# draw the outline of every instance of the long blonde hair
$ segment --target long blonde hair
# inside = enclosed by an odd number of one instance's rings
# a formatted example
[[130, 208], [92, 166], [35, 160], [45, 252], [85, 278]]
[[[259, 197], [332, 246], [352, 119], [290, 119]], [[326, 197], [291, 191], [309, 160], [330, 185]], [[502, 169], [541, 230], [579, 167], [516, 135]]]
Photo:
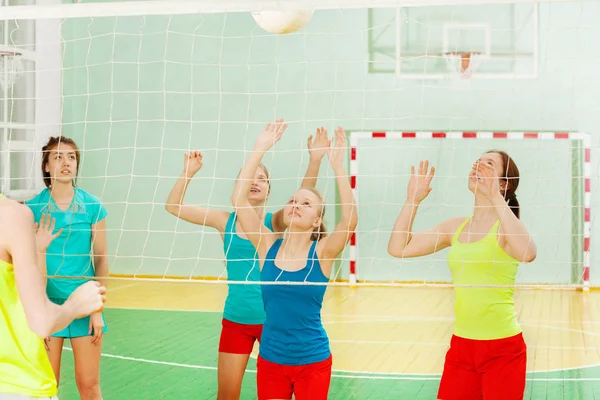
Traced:
[[319, 214], [321, 221], [319, 227], [315, 227], [312, 233], [311, 238], [312, 241], [319, 241], [327, 235], [326, 228], [324, 221], [325, 215], [325, 208], [323, 196], [321, 194], [317, 189], [313, 188], [302, 188], [310, 191], [318, 197], [321, 203], [320, 205], [321, 207]]

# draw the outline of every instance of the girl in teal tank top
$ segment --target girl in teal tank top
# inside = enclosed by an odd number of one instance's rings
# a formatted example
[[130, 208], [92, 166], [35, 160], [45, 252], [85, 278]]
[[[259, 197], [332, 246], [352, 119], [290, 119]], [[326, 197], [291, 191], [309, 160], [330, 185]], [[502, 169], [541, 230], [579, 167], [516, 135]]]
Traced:
[[412, 227], [419, 205], [432, 190], [431, 184], [435, 170], [428, 161], [420, 162], [418, 170], [412, 167], [405, 203], [395, 224], [388, 246], [389, 255], [401, 258], [424, 256], [449, 247], [448, 260], [455, 288], [455, 325], [450, 348], [447, 354], [438, 395], [439, 399], [449, 400], [484, 399], [512, 400], [524, 398], [526, 363], [526, 348], [516, 316], [513, 297], [513, 289], [519, 262], [533, 262], [536, 256], [536, 245], [521, 220], [516, 193], [519, 182], [519, 169], [506, 152], [493, 150], [482, 155], [473, 165], [468, 178], [468, 188], [474, 195], [474, 211], [471, 217], [449, 219], [434, 227], [420, 232], [413, 232]]
[[[106, 228], [106, 210], [99, 199], [75, 185], [80, 162], [80, 154], [76, 143], [71, 139], [61, 136], [51, 137], [42, 150], [42, 175], [46, 188], [27, 203], [38, 223], [51, 216], [56, 222], [57, 236], [46, 250], [46, 269], [48, 277], [46, 288], [47, 296], [56, 304], [64, 304], [75, 290], [93, 279], [106, 287], [109, 270]], [[100, 379], [100, 360], [102, 349], [103, 335], [106, 330], [106, 324], [102, 312], [97, 312], [75, 320], [63, 329], [54, 332], [46, 341], [49, 356], [57, 381], [60, 376], [61, 356], [65, 339], [69, 339], [73, 349], [73, 356], [75, 360], [75, 378], [81, 398], [101, 398]]]
[[[265, 316], [260, 284], [237, 284], [233, 283], [228, 286], [228, 293], [225, 303], [219, 347], [218, 364], [218, 397], [224, 399], [236, 399], [240, 397], [242, 379], [255, 342], [260, 339]], [[184, 155], [184, 168], [168, 197], [165, 207], [168, 212], [177, 217], [191, 223], [214, 228], [222, 235], [228, 281], [260, 281], [260, 271], [257, 264], [256, 250], [241, 227], [235, 212], [200, 207], [183, 202], [189, 183], [203, 166], [203, 154], [196, 150]], [[248, 197], [256, 214], [268, 229], [281, 234], [285, 229], [281, 210], [273, 214], [264, 212], [271, 188], [269, 172], [264, 165], [260, 163], [254, 174]], [[326, 133], [318, 132], [314, 139], [312, 135], [308, 138], [309, 164], [301, 187], [315, 188], [322, 158], [325, 154], [328, 141]]]

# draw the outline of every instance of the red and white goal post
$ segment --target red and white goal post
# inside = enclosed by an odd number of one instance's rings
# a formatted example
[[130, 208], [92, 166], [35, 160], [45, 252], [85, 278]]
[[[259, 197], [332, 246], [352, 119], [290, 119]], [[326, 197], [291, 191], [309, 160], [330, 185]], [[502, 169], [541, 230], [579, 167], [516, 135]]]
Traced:
[[[360, 131], [351, 131], [349, 135], [350, 149], [350, 175], [351, 185], [356, 201], [360, 205], [358, 189], [358, 184], [360, 152], [359, 142], [364, 139], [399, 140], [408, 140], [423, 139], [452, 141], [457, 140], [497, 139], [502, 140], [557, 140], [580, 141], [583, 147], [582, 167], [584, 188], [583, 205], [584, 209], [583, 216], [583, 246], [582, 250], [583, 270], [583, 290], [589, 290], [590, 267], [591, 199], [591, 138], [589, 134], [576, 132], [510, 132], [506, 131], [488, 132], [477, 132], [473, 131], [465, 132], [448, 132], [440, 131], [420, 132], [414, 131], [392, 132], [374, 131], [370, 132]], [[350, 266], [349, 281], [350, 285], [356, 285], [358, 281], [358, 268], [359, 254], [358, 250], [360, 223], [359, 227], [351, 238], [349, 250], [349, 262]]]

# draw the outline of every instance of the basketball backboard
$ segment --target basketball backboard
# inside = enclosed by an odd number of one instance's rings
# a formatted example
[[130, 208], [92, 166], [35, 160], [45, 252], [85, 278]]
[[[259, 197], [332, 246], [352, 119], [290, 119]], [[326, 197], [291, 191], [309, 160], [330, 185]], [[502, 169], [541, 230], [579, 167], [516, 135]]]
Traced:
[[370, 37], [371, 72], [394, 72], [401, 78], [424, 79], [439, 79], [452, 75], [445, 54], [467, 52], [478, 55], [478, 64], [472, 78], [503, 79], [536, 78], [538, 66], [538, 3], [519, 3], [517, 4], [497, 4], [414, 7], [371, 10], [369, 16], [371, 30]]

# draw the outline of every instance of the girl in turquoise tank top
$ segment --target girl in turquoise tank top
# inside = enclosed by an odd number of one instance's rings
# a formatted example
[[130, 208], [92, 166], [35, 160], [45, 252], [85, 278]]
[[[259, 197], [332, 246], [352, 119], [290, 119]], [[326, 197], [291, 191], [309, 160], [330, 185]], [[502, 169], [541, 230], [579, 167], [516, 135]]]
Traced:
[[437, 399], [448, 400], [492, 399], [513, 400], [522, 399], [524, 395], [526, 371], [526, 348], [516, 316], [513, 297], [513, 289], [519, 262], [533, 262], [536, 256], [536, 245], [521, 220], [516, 193], [519, 182], [519, 169], [506, 152], [493, 150], [484, 154], [474, 163], [468, 178], [468, 188], [474, 195], [474, 211], [471, 217], [449, 219], [434, 227], [420, 232], [413, 232], [412, 226], [419, 206], [431, 191], [431, 183], [435, 170], [427, 161], [420, 163], [417, 172], [412, 166], [406, 201], [395, 224], [388, 246], [389, 255], [401, 258], [424, 256], [449, 247], [448, 260], [455, 287], [455, 321], [454, 332], [446, 358]]
[[[255, 342], [260, 339], [265, 316], [260, 285], [238, 284], [230, 284], [224, 308], [218, 358], [218, 400], [239, 400], [244, 373]], [[233, 281], [260, 281], [260, 276], [255, 249], [242, 228], [236, 213], [183, 203], [187, 188], [190, 182], [203, 166], [203, 156], [201, 152], [193, 151], [184, 155], [184, 167], [182, 173], [170, 192], [165, 208], [171, 214], [190, 223], [214, 228], [222, 235], [228, 280]], [[271, 188], [269, 173], [264, 164], [256, 165], [249, 180], [247, 193], [252, 212], [269, 229], [280, 234], [285, 230], [282, 210], [273, 214], [264, 212]], [[309, 163], [302, 187], [315, 188], [322, 158], [325, 154], [328, 144], [327, 133], [318, 131], [313, 141], [313, 135], [308, 137]]]
[[[344, 166], [344, 153], [346, 149], [346, 137], [342, 128], [338, 128], [334, 145], [328, 146], [327, 155], [335, 175], [339, 192], [342, 215], [341, 220], [330, 235], [324, 237], [325, 229], [323, 223], [325, 207], [322, 196], [314, 189], [302, 188], [293, 195], [283, 210], [283, 221], [287, 229], [283, 239], [263, 224], [252, 208], [248, 194], [253, 171], [259, 166], [263, 156], [281, 137], [287, 126], [280, 120], [268, 124], [258, 137], [253, 150], [247, 160], [238, 179], [232, 200], [242, 227], [257, 251], [262, 281], [266, 283], [286, 283], [264, 285], [262, 291], [266, 315], [257, 368], [258, 399], [291, 399], [293, 394], [297, 400], [326, 400], [331, 378], [332, 359], [327, 335], [321, 321], [321, 311], [323, 299], [334, 261], [343, 250], [357, 224], [357, 209]], [[320, 128], [319, 132], [326, 132], [324, 128]]]
[[[57, 236], [46, 250], [46, 270], [48, 277], [46, 288], [48, 297], [56, 304], [63, 304], [78, 287], [91, 280], [95, 280], [106, 287], [109, 270], [106, 228], [106, 220], [107, 212], [99, 199], [75, 185], [80, 163], [80, 154], [76, 143], [71, 139], [62, 136], [52, 137], [42, 149], [42, 160], [41, 165], [43, 180], [46, 186], [40, 193], [26, 203], [32, 211], [36, 222], [41, 222], [43, 218], [51, 216], [56, 222]], [[101, 398], [100, 379], [100, 361], [102, 349], [103, 333], [107, 330], [102, 312], [98, 312], [76, 320], [63, 329], [53, 332], [46, 342], [50, 361], [58, 382], [60, 378], [62, 349], [65, 339], [69, 339], [72, 347], [75, 364], [75, 378], [81, 399], [94, 399]]]

